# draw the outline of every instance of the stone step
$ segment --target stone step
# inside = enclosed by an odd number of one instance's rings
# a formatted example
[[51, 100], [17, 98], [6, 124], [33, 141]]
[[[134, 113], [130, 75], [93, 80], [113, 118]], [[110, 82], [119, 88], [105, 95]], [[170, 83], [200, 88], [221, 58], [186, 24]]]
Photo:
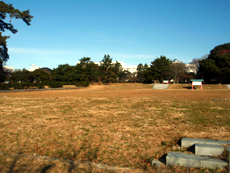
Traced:
[[215, 169], [217, 168], [221, 168], [221, 169], [228, 165], [228, 163], [227, 162], [216, 158], [212, 158], [207, 156], [201, 156], [189, 154], [176, 152], [169, 152], [167, 156], [166, 157], [166, 165], [182, 166], [187, 167], [192, 167], [201, 168], [203, 167]]
[[224, 151], [224, 147], [220, 145], [216, 145], [204, 144], [195, 144], [195, 154], [198, 155], [214, 156], [216, 156], [221, 155]]
[[189, 147], [195, 144], [202, 144], [217, 145], [230, 145], [230, 141], [220, 141], [216, 140], [202, 139], [186, 138], [182, 138], [181, 142], [181, 146], [182, 148], [187, 147]]

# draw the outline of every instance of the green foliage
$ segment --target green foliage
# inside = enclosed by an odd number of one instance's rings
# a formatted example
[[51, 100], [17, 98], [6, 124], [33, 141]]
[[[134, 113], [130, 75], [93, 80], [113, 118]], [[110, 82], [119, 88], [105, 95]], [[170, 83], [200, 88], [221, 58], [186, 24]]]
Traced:
[[90, 57], [82, 57], [84, 58], [80, 59], [80, 64], [78, 64], [76, 68], [78, 72], [79, 75], [80, 73], [80, 78], [78, 78], [78, 81], [90, 81], [94, 82], [98, 81], [100, 74], [99, 68], [98, 65], [93, 62]]
[[34, 17], [29, 14], [29, 10], [24, 11], [20, 11], [20, 10], [14, 8], [12, 4], [7, 4], [2, 1], [0, 1], [0, 57], [4, 62], [8, 60], [9, 58], [8, 52], [6, 39], [10, 37], [6, 36], [4, 36], [3, 37], [2, 32], [5, 32], [5, 30], [8, 30], [14, 34], [17, 33], [18, 30], [14, 28], [14, 26], [10, 23], [8, 23], [4, 22], [4, 21], [7, 16], [7, 13], [10, 17], [11, 18], [21, 19], [28, 25], [30, 25], [31, 19]]
[[119, 78], [121, 74], [120, 74], [122, 70], [122, 67], [120, 63], [119, 62], [113, 63], [112, 62], [112, 57], [111, 59], [110, 55], [104, 55], [104, 57], [100, 63], [99, 70], [100, 68], [99, 76], [100, 74], [99, 82], [108, 83], [113, 82], [111, 83], [119, 82]]
[[125, 82], [129, 81], [132, 75], [131, 72], [130, 72], [126, 70], [122, 71], [119, 73], [119, 81], [121, 82]]
[[217, 82], [226, 83], [230, 83], [230, 43], [225, 44], [216, 46], [213, 50], [210, 51], [210, 54], [207, 59], [203, 59], [200, 63], [199, 72], [199, 76], [204, 79], [207, 83], [211, 83], [212, 81]]
[[81, 81], [80, 84], [82, 85], [77, 84], [79, 83], [75, 84], [75, 85], [79, 87], [81, 87], [79, 86], [85, 87], [89, 86], [90, 82], [88, 81]]
[[71, 82], [75, 80], [75, 78], [74, 67], [67, 64], [63, 64], [65, 65], [59, 65], [58, 68], [54, 69], [52, 73], [51, 72], [52, 78], [55, 81], [60, 81]]
[[24, 69], [22, 70], [17, 70], [12, 73], [9, 79], [11, 81], [15, 83], [22, 82], [22, 83], [25, 82], [29, 83], [33, 83], [34, 79], [34, 77], [33, 73], [28, 71], [29, 70]]
[[137, 76], [138, 82], [143, 82], [144, 80], [144, 74], [146, 69], [144, 67], [142, 63], [140, 63], [137, 67]]
[[146, 63], [145, 65], [139, 64], [137, 68], [137, 78], [139, 82], [150, 83], [154, 82], [152, 81], [154, 80], [161, 81], [164, 79], [165, 79], [169, 78], [171, 74], [168, 73], [169, 67], [170, 69], [171, 61], [164, 56], [159, 57], [161, 58], [157, 58], [153, 61], [152, 61], [150, 66], [149, 67]]
[[50, 81], [50, 75], [41, 69], [38, 69], [34, 71], [33, 70], [32, 75], [33, 77], [35, 82], [38, 83], [42, 82], [46, 82]]
[[171, 64], [171, 61], [164, 56], [159, 57], [161, 58], [157, 58], [152, 62], [151, 63], [150, 70], [152, 74], [154, 79], [157, 80], [161, 81], [168, 78], [168, 76], [167, 72]]
[[47, 85], [51, 88], [58, 88], [63, 87], [64, 83], [62, 82], [51, 82]]
[[0, 84], [0, 90], [9, 90], [10, 86], [9, 84]]
[[6, 74], [3, 68], [3, 62], [0, 58], [0, 83], [5, 81], [6, 77]]

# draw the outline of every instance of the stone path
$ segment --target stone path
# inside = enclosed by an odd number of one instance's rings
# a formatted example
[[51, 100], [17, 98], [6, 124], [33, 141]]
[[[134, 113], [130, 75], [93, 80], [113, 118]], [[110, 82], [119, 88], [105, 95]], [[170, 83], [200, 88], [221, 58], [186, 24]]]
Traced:
[[[225, 160], [217, 159], [219, 158], [215, 158], [212, 156], [217, 156], [221, 155], [225, 150], [228, 154], [229, 161], [230, 159], [230, 147], [226, 145], [230, 145], [230, 141], [219, 141], [213, 140], [199, 139], [187, 138], [183, 138], [181, 141], [181, 147], [194, 147], [195, 151], [194, 150], [195, 154], [190, 154], [179, 152], [169, 152], [167, 156], [166, 157], [166, 164], [169, 165], [179, 166], [190, 167], [202, 168], [203, 167], [216, 169], [214, 168], [223, 168], [229, 166], [230, 163]], [[229, 169], [229, 173], [230, 173], [230, 167]]]

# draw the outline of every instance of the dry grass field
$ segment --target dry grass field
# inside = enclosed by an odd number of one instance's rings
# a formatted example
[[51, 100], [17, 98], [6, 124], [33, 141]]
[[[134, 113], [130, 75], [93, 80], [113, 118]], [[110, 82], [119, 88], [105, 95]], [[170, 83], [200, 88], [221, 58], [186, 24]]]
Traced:
[[[125, 172], [121, 169], [108, 170], [95, 168], [92, 164], [106, 164], [107, 166], [126, 167], [133, 169], [131, 172], [204, 172], [220, 171], [227, 172], [227, 168], [223, 170], [197, 169], [166, 166], [159, 168], [151, 167], [151, 161], [159, 158], [170, 151], [178, 150], [178, 142], [182, 137], [201, 138], [219, 140], [226, 140], [230, 141], [230, 90], [225, 89], [222, 85], [214, 86], [205, 85], [202, 90], [198, 89], [194, 90], [188, 89], [190, 85], [171, 85], [169, 90], [153, 90], [151, 85], [137, 84], [113, 84], [109, 85], [92, 85], [83, 89], [39, 91], [0, 93], [0, 172]], [[61, 158], [55, 160], [53, 157]]]

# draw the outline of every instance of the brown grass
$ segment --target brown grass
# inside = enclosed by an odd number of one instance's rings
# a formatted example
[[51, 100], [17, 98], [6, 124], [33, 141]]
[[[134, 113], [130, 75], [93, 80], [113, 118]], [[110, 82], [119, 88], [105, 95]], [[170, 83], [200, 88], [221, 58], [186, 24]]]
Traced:
[[[203, 138], [219, 140], [230, 140], [230, 90], [224, 89], [220, 89], [213, 90], [209, 89], [197, 90], [179, 89], [157, 90], [151, 89], [151, 85], [135, 84], [114, 84], [110, 85], [92, 85], [84, 89], [22, 92], [8, 93], [0, 93], [0, 151], [4, 153], [0, 157], [0, 171], [6, 172], [12, 169], [18, 170], [22, 172], [30, 170], [34, 172], [42, 172], [42, 168], [46, 169], [51, 172], [67, 172], [71, 169], [71, 164], [59, 160], [51, 161], [42, 161], [38, 159], [28, 158], [23, 161], [18, 161], [13, 165], [15, 157], [8, 157], [13, 154], [42, 155], [64, 159], [86, 161], [120, 167], [128, 167], [142, 172], [143, 170], [151, 172], [158, 171], [149, 163], [154, 159], [158, 159], [163, 155], [173, 150], [173, 146], [178, 146], [177, 141], [183, 137]], [[87, 167], [83, 168], [75, 165], [71, 171], [74, 172], [101, 172], [94, 167]], [[159, 168], [167, 171], [176, 169], [177, 172], [192, 171], [187, 168], [163, 167], [165, 168]], [[194, 168], [193, 172], [198, 171]]]

